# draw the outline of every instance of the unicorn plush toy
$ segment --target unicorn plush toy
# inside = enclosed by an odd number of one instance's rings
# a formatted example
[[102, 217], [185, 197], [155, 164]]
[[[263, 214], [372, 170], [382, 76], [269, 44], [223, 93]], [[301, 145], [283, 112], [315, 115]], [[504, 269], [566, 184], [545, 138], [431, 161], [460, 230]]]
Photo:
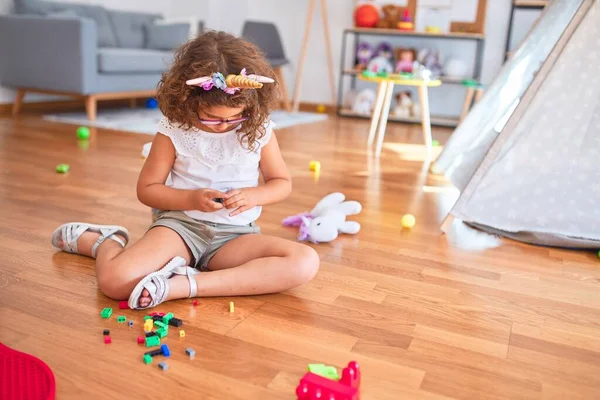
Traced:
[[361, 203], [354, 201], [345, 201], [345, 196], [341, 193], [333, 193], [326, 196], [318, 202], [311, 212], [299, 214], [284, 219], [283, 225], [299, 227], [298, 241], [309, 241], [314, 243], [329, 242], [337, 238], [339, 233], [352, 234], [358, 233], [360, 229], [360, 224], [355, 221], [346, 221], [347, 215], [357, 215], [362, 209]]

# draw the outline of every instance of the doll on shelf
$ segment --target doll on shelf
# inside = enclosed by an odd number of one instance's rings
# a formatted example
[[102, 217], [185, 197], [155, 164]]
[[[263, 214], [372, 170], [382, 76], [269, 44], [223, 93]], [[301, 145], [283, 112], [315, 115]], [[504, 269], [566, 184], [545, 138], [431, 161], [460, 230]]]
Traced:
[[356, 58], [356, 64], [355, 68], [360, 71], [366, 68], [368, 64], [373, 57], [373, 50], [372, 46], [368, 43], [363, 42], [358, 45], [357, 49]]
[[396, 51], [396, 61], [397, 59], [395, 71], [397, 73], [413, 73], [413, 68], [414, 62], [417, 58], [417, 54], [415, 49], [403, 48], [398, 48]]

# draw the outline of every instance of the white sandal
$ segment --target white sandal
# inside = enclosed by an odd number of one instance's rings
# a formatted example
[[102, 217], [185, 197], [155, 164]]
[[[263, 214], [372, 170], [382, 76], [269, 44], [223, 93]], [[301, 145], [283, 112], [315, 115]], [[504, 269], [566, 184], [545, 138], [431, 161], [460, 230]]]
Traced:
[[[69, 253], [80, 254], [78, 250], [77, 241], [82, 234], [87, 231], [99, 233], [99, 237], [93, 246], [91, 252], [92, 258], [96, 258], [96, 252], [98, 248], [106, 239], [110, 239], [118, 243], [124, 248], [129, 240], [129, 234], [127, 229], [123, 227], [114, 225], [99, 225], [77, 222], [73, 223], [67, 223], [62, 225], [55, 230], [52, 236], [52, 244], [57, 248]], [[124, 241], [120, 238], [113, 235], [119, 235], [125, 237]], [[58, 243], [62, 239], [63, 243], [61, 248]]]
[[[182, 275], [187, 276], [190, 287], [189, 299], [197, 295], [197, 283], [193, 276], [201, 272], [196, 269], [186, 266], [187, 263], [184, 258], [178, 256], [172, 259], [166, 266], [155, 272], [151, 273], [144, 278], [136, 285], [131, 294], [128, 301], [128, 305], [132, 309], [140, 310], [154, 307], [164, 302], [168, 295], [169, 291], [169, 279], [175, 275]], [[151, 301], [149, 305], [145, 307], [139, 306], [139, 301], [144, 289], [148, 290]]]

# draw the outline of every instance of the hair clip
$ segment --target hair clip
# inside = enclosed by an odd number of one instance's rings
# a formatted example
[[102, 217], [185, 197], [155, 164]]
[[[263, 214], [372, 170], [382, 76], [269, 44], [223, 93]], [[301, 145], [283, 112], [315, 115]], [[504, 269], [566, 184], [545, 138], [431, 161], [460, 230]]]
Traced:
[[273, 79], [264, 76], [252, 74], [247, 76], [246, 69], [243, 69], [239, 75], [231, 74], [226, 77], [220, 72], [213, 73], [211, 76], [205, 76], [188, 80], [186, 84], [190, 86], [196, 86], [201, 87], [205, 90], [208, 91], [215, 87], [229, 94], [233, 94], [242, 89], [257, 89], [262, 87], [264, 83], [274, 83]]

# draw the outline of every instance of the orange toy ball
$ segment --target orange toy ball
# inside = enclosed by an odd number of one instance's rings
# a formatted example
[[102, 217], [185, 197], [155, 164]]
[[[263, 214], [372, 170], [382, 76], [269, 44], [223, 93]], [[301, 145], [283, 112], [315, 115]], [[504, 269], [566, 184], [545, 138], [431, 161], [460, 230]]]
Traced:
[[354, 16], [355, 22], [355, 26], [361, 28], [372, 28], [376, 26], [380, 18], [380, 13], [378, 8], [373, 4], [364, 4], [358, 6], [355, 10]]

